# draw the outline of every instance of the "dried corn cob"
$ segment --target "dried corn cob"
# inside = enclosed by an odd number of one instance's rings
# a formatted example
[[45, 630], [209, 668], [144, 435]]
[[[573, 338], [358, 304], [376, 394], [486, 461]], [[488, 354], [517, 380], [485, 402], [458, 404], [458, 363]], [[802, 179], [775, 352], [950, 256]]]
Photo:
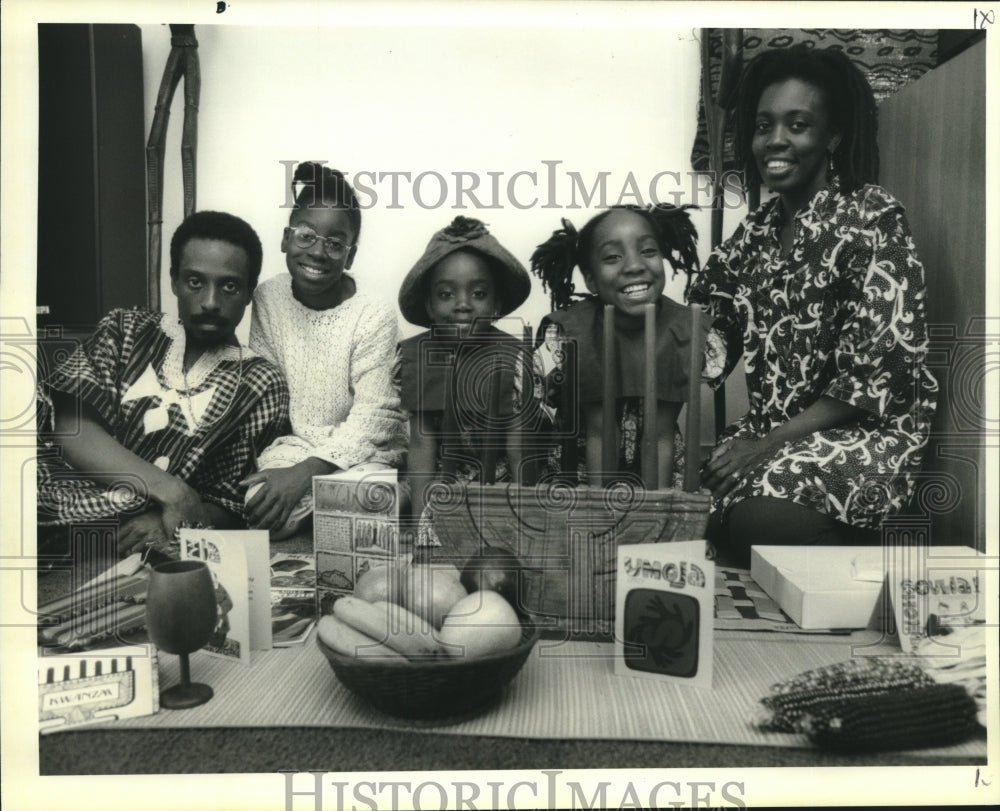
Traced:
[[868, 696], [884, 695], [891, 692], [908, 691], [933, 685], [933, 679], [921, 672], [914, 675], [904, 674], [896, 678], [880, 681], [873, 680], [866, 682], [857, 681], [836, 685], [775, 694], [761, 699], [761, 702], [770, 712], [758, 719], [757, 725], [763, 729], [774, 731], [794, 732], [799, 730], [799, 722], [802, 716], [814, 707], [836, 699], [852, 699]]
[[909, 678], [915, 681], [924, 680], [928, 686], [933, 682], [927, 678], [922, 666], [913, 661], [902, 661], [897, 657], [878, 656], [874, 657], [860, 657], [831, 665], [806, 671], [790, 679], [775, 684], [770, 688], [773, 694], [795, 693], [814, 689], [834, 689], [853, 684], [863, 684], [883, 682]]
[[866, 752], [950, 745], [967, 739], [980, 729], [976, 719], [976, 702], [958, 685], [935, 685], [930, 687], [878, 695], [833, 699], [814, 706], [802, 720], [802, 728], [817, 746], [847, 752]]

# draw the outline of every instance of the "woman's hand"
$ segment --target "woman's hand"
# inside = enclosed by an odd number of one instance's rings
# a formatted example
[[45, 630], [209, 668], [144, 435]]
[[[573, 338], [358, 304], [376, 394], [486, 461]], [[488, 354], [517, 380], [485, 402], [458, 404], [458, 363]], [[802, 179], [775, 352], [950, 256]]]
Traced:
[[251, 528], [276, 530], [284, 526], [293, 509], [311, 489], [313, 476], [334, 472], [334, 466], [321, 460], [312, 457], [288, 468], [274, 468], [256, 472], [243, 479], [240, 484], [248, 487], [259, 483], [263, 484], [246, 504], [246, 516]]
[[731, 491], [744, 475], [773, 453], [772, 443], [766, 438], [761, 439], [733, 439], [716, 448], [702, 469], [702, 482], [711, 490], [714, 497], [720, 499]]

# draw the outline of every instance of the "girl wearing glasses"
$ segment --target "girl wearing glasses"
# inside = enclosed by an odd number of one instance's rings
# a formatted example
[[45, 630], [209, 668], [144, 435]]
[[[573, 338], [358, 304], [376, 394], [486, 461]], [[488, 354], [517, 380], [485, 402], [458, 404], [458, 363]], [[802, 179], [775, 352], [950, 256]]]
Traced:
[[295, 204], [280, 244], [289, 274], [259, 284], [253, 300], [249, 347], [279, 366], [289, 384], [292, 434], [278, 439], [260, 454], [257, 472], [247, 477], [246, 513], [253, 527], [270, 530], [272, 540], [284, 539], [304, 527], [312, 513], [312, 477], [364, 465], [372, 468], [399, 467], [406, 447], [406, 423], [390, 374], [398, 338], [396, 316], [390, 307], [357, 291], [355, 279], [347, 273], [356, 257], [362, 214], [353, 190], [340, 172], [308, 161], [297, 166], [291, 183]]

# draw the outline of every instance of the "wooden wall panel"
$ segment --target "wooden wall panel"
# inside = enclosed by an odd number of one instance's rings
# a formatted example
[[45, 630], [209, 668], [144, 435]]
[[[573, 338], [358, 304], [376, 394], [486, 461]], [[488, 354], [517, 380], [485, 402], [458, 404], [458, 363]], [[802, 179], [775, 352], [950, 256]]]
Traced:
[[887, 100], [880, 107], [881, 184], [904, 204], [926, 274], [928, 315], [932, 338], [932, 369], [941, 387], [931, 443], [925, 458], [925, 480], [911, 512], [931, 520], [932, 543], [973, 545], [985, 549], [984, 382], [986, 373], [985, 264], [986, 193], [985, 184], [985, 41], [981, 41]]
[[146, 230], [144, 120], [141, 34], [136, 25], [39, 24], [39, 121], [37, 302], [41, 307], [38, 326], [88, 332], [109, 309], [146, 304], [145, 234]]

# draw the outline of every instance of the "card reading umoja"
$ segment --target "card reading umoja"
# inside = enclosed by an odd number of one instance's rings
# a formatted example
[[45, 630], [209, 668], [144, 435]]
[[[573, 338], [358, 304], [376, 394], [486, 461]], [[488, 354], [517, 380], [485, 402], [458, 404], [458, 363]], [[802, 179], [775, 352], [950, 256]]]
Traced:
[[615, 674], [660, 678], [676, 683], [710, 689], [712, 683], [714, 587], [714, 564], [706, 558], [706, 541], [688, 541], [653, 544], [622, 545], [618, 548], [616, 590]]

